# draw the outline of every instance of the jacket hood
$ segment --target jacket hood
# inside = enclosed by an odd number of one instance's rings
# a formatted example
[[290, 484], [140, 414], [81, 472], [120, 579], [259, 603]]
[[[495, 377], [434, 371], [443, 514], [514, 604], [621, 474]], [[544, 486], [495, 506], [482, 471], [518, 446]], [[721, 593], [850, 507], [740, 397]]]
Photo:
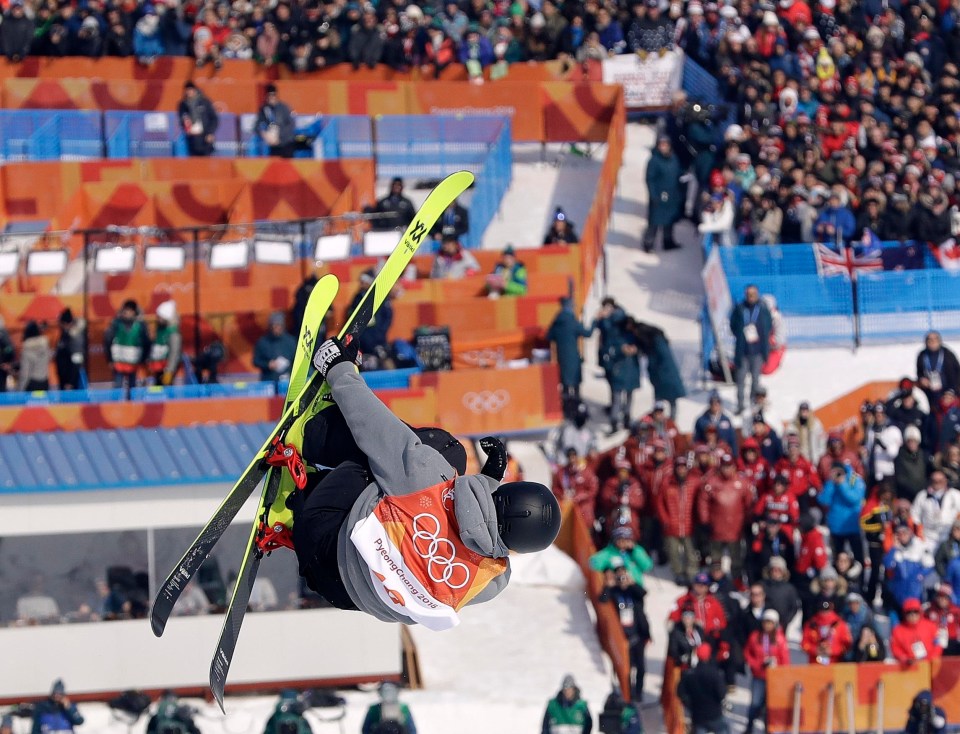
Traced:
[[499, 535], [496, 509], [492, 496], [499, 484], [496, 480], [481, 474], [469, 476], [470, 482], [460, 479], [455, 482], [454, 512], [459, 529], [460, 538], [468, 548], [486, 557], [497, 558], [507, 558], [510, 552]]

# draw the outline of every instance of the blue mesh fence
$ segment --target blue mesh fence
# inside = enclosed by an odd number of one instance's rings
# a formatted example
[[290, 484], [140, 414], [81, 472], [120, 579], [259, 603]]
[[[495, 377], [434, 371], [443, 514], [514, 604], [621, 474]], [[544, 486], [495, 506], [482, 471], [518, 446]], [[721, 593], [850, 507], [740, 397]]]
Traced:
[[723, 247], [720, 251], [721, 262], [728, 277], [748, 276], [752, 277], [782, 275], [817, 275], [817, 270], [813, 247], [808, 244], [789, 244], [787, 245], [736, 247]]
[[952, 273], [942, 270], [916, 270], [872, 273], [861, 276], [858, 280], [858, 303], [860, 314], [861, 337], [864, 342], [893, 341], [918, 338], [932, 328], [948, 334], [960, 335], [960, 273]]

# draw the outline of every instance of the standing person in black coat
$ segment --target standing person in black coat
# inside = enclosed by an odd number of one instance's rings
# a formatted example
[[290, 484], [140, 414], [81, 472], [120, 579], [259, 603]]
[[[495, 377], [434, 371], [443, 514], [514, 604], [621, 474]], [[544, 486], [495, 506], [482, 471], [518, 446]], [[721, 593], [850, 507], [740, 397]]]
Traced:
[[546, 337], [548, 341], [555, 349], [555, 357], [559, 366], [562, 405], [565, 417], [569, 420], [574, 420], [576, 408], [580, 401], [580, 389], [582, 381], [582, 357], [580, 347], [580, 339], [591, 336], [592, 330], [583, 325], [574, 311], [573, 300], [563, 296], [560, 300], [560, 310], [549, 327]]
[[599, 597], [601, 603], [609, 602], [614, 605], [629, 645], [630, 662], [634, 688], [633, 700], [638, 704], [643, 700], [645, 669], [645, 649], [650, 640], [649, 622], [645, 614], [644, 605], [645, 590], [634, 579], [619, 557], [613, 557], [611, 564], [615, 567], [605, 574], [605, 586]]
[[268, 147], [270, 156], [289, 158], [293, 156], [295, 146], [296, 126], [293, 113], [289, 106], [279, 99], [275, 85], [271, 83], [266, 86], [264, 104], [260, 107], [256, 123], [256, 130], [258, 135]]
[[214, 151], [215, 134], [219, 124], [219, 117], [210, 99], [201, 92], [192, 81], [187, 81], [184, 85], [183, 95], [178, 107], [178, 115], [181, 121], [186, 136], [189, 155], [194, 156], [210, 156]]
[[936, 331], [929, 331], [925, 339], [925, 348], [918, 353], [917, 360], [917, 383], [927, 396], [929, 402], [931, 413], [939, 410], [940, 400], [944, 390], [951, 389], [956, 391], [960, 382], [960, 363], [953, 351], [943, 345], [940, 333]]
[[55, 363], [58, 380], [59, 390], [71, 390], [80, 388], [81, 371], [83, 366], [85, 335], [85, 323], [83, 319], [76, 320], [70, 308], [64, 308], [59, 317], [60, 334], [55, 349]]
[[0, 43], [2, 43], [2, 51], [8, 60], [16, 62], [20, 61], [27, 56], [34, 38], [34, 21], [25, 14], [23, 0], [11, 0], [9, 9], [3, 16], [3, 20], [0, 26]]
[[695, 667], [683, 672], [678, 685], [677, 694], [690, 716], [693, 727], [693, 734], [728, 734], [729, 728], [724, 716], [723, 703], [726, 693], [726, 688], [723, 675], [712, 659], [712, 651], [709, 645], [703, 644], [697, 648], [696, 653], [698, 661]]
[[679, 161], [673, 151], [670, 139], [665, 136], [659, 136], [655, 149], [647, 165], [646, 174], [649, 202], [648, 227], [643, 237], [643, 250], [650, 253], [654, 247], [657, 231], [663, 231], [663, 247], [664, 251], [679, 248], [673, 237], [673, 226], [681, 217], [684, 200], [680, 181], [681, 169]]
[[760, 385], [760, 376], [762, 368], [769, 356], [772, 319], [769, 309], [760, 298], [759, 290], [756, 285], [751, 284], [746, 287], [744, 300], [733, 308], [730, 318], [730, 328], [735, 340], [735, 352], [734, 359], [737, 390], [737, 412], [742, 414], [745, 406], [745, 386], [747, 375], [751, 377], [751, 397], [756, 394]]
[[388, 215], [377, 218], [371, 223], [374, 229], [380, 230], [403, 229], [412, 221], [415, 215], [415, 207], [409, 198], [403, 195], [404, 186], [402, 178], [396, 177], [391, 181], [389, 194], [378, 201], [374, 211], [378, 213]]

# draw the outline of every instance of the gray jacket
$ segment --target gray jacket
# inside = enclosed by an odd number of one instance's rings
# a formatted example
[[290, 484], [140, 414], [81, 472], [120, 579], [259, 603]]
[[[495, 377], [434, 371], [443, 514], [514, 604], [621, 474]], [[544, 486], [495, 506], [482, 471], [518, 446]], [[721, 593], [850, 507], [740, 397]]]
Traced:
[[[350, 364], [341, 364], [333, 367], [327, 375], [331, 390], [360, 449], [367, 456], [374, 480], [357, 500], [340, 531], [338, 555], [339, 568], [345, 587], [358, 608], [384, 621], [410, 624], [411, 620], [381, 601], [373, 585], [369, 568], [352, 543], [350, 535], [355, 525], [369, 515], [383, 496], [411, 494], [453, 478], [456, 471], [432, 448], [421, 444], [417, 436], [378, 399]], [[454, 511], [462, 543], [483, 557], [507, 559], [509, 551], [498, 534], [496, 513], [492, 495], [499, 485], [495, 479], [479, 474], [455, 478]], [[508, 583], [510, 575], [508, 567], [506, 572], [494, 578], [469, 604], [487, 601], [498, 595]]]

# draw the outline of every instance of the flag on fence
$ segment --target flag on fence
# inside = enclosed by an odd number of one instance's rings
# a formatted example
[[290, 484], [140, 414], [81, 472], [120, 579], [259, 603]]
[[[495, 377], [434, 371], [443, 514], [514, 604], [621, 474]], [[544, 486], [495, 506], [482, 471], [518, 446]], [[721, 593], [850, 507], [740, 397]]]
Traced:
[[845, 245], [839, 253], [821, 243], [814, 243], [814, 251], [818, 272], [821, 276], [834, 275], [846, 275], [851, 278], [855, 278], [858, 272], [880, 271], [884, 269], [882, 257], [878, 251], [867, 255], [856, 256], [853, 248]]
[[919, 243], [911, 242], [906, 244], [890, 247], [886, 247], [880, 250], [884, 271], [915, 270], [925, 269], [924, 252]]
[[953, 237], [936, 246], [930, 243], [930, 248], [943, 269], [953, 272], [960, 272], [960, 246]]

